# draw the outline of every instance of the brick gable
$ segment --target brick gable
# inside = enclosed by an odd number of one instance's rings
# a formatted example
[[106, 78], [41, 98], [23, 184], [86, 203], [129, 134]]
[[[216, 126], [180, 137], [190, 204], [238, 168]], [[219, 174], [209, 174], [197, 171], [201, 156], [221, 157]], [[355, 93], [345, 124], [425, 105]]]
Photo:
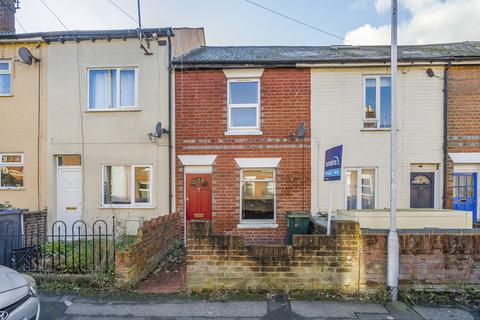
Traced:
[[[472, 152], [480, 152], [480, 66], [453, 66], [449, 69], [448, 92], [448, 134], [447, 151], [455, 153]], [[452, 208], [453, 204], [452, 196], [453, 184], [453, 163], [449, 156], [447, 159], [446, 194], [446, 208]]]

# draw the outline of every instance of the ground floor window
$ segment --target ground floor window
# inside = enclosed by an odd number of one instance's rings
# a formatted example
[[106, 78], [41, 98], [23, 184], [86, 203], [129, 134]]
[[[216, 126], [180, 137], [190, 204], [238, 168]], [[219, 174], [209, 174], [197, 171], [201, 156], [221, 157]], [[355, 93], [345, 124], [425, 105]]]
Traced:
[[355, 168], [353, 169], [346, 169], [346, 207], [348, 210], [355, 209], [375, 209], [375, 200], [376, 192], [375, 188], [376, 184], [376, 169], [372, 168]]
[[0, 189], [16, 189], [24, 187], [24, 161], [22, 153], [0, 153]]
[[252, 221], [253, 220], [275, 220], [275, 169], [245, 169], [241, 171], [241, 216], [242, 220]]
[[151, 191], [152, 181], [152, 166], [148, 165], [105, 165], [103, 168], [103, 205], [110, 206], [150, 206], [152, 203]]

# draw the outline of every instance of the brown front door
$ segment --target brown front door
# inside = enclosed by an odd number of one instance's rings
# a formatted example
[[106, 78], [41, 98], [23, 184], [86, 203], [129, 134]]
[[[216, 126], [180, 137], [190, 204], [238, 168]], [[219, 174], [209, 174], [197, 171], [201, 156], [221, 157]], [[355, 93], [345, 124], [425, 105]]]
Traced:
[[212, 197], [211, 192], [211, 174], [186, 174], [186, 213], [187, 221], [194, 220], [211, 220], [212, 216], [212, 206], [211, 201]]

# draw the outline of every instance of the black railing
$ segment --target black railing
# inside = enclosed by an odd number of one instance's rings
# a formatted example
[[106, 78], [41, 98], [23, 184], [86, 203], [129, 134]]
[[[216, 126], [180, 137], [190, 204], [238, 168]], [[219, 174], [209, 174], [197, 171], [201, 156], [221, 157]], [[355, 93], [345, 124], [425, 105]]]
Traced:
[[40, 225], [30, 227], [28, 233], [17, 233], [11, 221], [0, 222], [0, 263], [17, 271], [67, 273], [78, 273], [107, 272], [113, 270], [115, 263], [115, 218], [113, 218], [110, 228], [105, 220], [96, 220], [90, 227], [82, 220], [75, 221], [70, 227], [63, 221], [55, 221], [48, 232], [42, 231]]

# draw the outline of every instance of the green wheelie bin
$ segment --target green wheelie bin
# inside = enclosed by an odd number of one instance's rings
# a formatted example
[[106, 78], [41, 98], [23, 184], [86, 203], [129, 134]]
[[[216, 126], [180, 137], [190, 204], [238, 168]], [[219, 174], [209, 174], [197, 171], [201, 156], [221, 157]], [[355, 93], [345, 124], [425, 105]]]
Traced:
[[308, 234], [309, 228], [310, 215], [306, 213], [302, 212], [291, 212], [287, 214], [287, 244], [290, 245], [292, 244], [293, 236], [295, 234]]

